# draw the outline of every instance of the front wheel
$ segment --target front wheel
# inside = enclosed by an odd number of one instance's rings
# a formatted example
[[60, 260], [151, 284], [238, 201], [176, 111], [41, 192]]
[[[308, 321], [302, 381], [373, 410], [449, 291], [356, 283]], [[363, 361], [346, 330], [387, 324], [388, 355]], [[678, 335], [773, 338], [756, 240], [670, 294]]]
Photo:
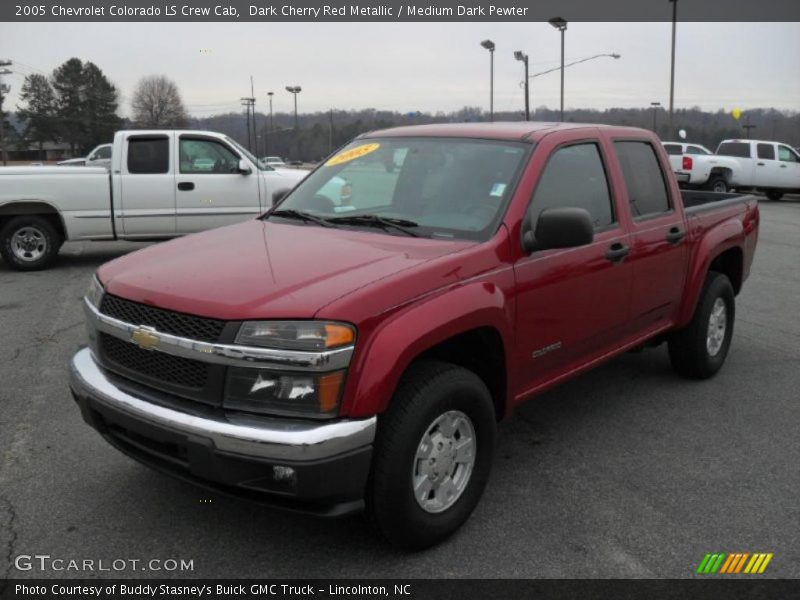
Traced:
[[15, 270], [24, 271], [40, 270], [46, 268], [53, 260], [57, 254], [62, 243], [62, 238], [56, 230], [48, 220], [39, 216], [20, 216], [11, 219], [0, 231], [0, 253], [8, 265]]
[[381, 416], [367, 496], [367, 516], [378, 533], [396, 546], [409, 550], [418, 550], [441, 542], [457, 530], [468, 518], [479, 501], [488, 478], [492, 460], [495, 434], [495, 413], [491, 396], [483, 381], [471, 371], [447, 363], [427, 361], [414, 364], [404, 376], [387, 412]]
[[707, 277], [691, 322], [684, 328], [671, 334], [668, 346], [671, 363], [676, 372], [686, 377], [701, 379], [709, 378], [718, 372], [726, 358], [732, 338], [735, 313], [735, 302], [733, 286], [726, 275], [712, 271]]

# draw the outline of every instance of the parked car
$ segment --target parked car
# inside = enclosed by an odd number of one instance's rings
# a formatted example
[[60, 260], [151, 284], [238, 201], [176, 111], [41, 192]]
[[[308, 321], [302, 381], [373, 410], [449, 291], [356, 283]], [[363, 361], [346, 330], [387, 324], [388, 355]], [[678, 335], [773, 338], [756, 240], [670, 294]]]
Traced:
[[64, 242], [70, 240], [165, 239], [253, 218], [271, 207], [274, 194], [289, 190], [308, 173], [303, 171], [273, 168], [262, 164], [236, 142], [223, 134], [201, 131], [138, 130], [117, 132], [114, 139], [111, 174], [104, 168], [67, 169], [58, 167], [0, 167], [0, 253], [10, 267], [20, 270], [34, 270], [48, 267]]
[[764, 191], [769, 199], [778, 200], [786, 193], [800, 192], [800, 154], [788, 145], [773, 141], [728, 139], [721, 142], [716, 150], [718, 155], [729, 157], [738, 164], [737, 177], [737, 188]]
[[101, 144], [94, 148], [86, 157], [69, 159], [57, 163], [57, 166], [101, 166], [106, 168], [110, 168], [111, 160], [112, 144]]
[[701, 189], [706, 189], [716, 192], [728, 192], [738, 181], [737, 176], [739, 165], [734, 160], [714, 155], [711, 151], [701, 145], [682, 142], [663, 142], [663, 145], [669, 156], [671, 166], [679, 183], [683, 187]]
[[265, 164], [274, 167], [282, 167], [286, 165], [285, 161], [281, 157], [275, 156], [268, 156], [261, 159]]
[[[399, 547], [418, 549], [437, 543], [456, 531], [477, 505], [491, 470], [497, 422], [527, 398], [629, 350], [667, 342], [673, 367], [681, 375], [704, 380], [722, 368], [732, 341], [736, 298], [749, 274], [758, 236], [758, 202], [754, 196], [679, 190], [666, 154], [654, 133], [635, 128], [518, 122], [405, 127], [364, 134], [321, 165], [262, 218], [142, 249], [101, 266], [84, 300], [90, 343], [70, 361], [70, 387], [86, 421], [122, 452], [154, 468], [207, 488], [317, 515], [338, 516], [365, 510], [377, 531]], [[352, 210], [343, 215], [319, 192], [335, 178], [352, 182]], [[384, 165], [383, 154], [394, 160], [391, 172]]]

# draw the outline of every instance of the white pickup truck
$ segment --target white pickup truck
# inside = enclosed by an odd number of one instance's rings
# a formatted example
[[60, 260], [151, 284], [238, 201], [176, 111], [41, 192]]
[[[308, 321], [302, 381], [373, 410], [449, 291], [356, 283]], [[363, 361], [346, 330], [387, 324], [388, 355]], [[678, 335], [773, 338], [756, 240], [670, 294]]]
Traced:
[[69, 159], [58, 162], [57, 166], [84, 166], [88, 167], [95, 166], [101, 166], [109, 169], [111, 165], [112, 144], [102, 144], [97, 146], [85, 157]]
[[702, 145], [683, 142], [665, 142], [661, 142], [667, 152], [674, 173], [678, 181], [683, 187], [700, 188], [708, 189], [715, 192], [727, 192], [738, 184], [738, 176], [739, 164], [733, 159], [716, 155]]
[[752, 189], [764, 191], [770, 200], [779, 200], [785, 193], [800, 192], [800, 154], [788, 145], [773, 141], [729, 139], [719, 143], [716, 154], [736, 162], [736, 189]]
[[63, 242], [70, 240], [142, 240], [165, 239], [246, 220], [266, 211], [276, 198], [295, 186], [308, 173], [302, 170], [273, 168], [262, 163], [236, 142], [223, 134], [202, 131], [135, 130], [117, 132], [113, 142], [110, 171], [101, 167], [0, 167], [0, 253], [9, 267], [19, 270], [34, 270], [46, 268], [57, 254]]

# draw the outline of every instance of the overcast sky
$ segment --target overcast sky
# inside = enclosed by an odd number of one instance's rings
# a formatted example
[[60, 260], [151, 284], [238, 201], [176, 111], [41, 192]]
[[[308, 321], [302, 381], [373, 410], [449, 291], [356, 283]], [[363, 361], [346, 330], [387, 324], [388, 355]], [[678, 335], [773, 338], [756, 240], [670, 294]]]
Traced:
[[[71, 56], [95, 62], [120, 89], [121, 113], [129, 114], [129, 97], [139, 77], [161, 73], [176, 81], [191, 114], [199, 116], [240, 109], [238, 99], [249, 94], [249, 76], [253, 74], [258, 110], [266, 111], [266, 91], [275, 91], [275, 112], [291, 110], [291, 96], [283, 87], [300, 84], [299, 111], [359, 108], [419, 111], [455, 110], [466, 105], [488, 107], [489, 54], [478, 43], [487, 37], [495, 41], [495, 110], [522, 110], [522, 63], [513, 60], [513, 50], [522, 50], [531, 56], [531, 74], [559, 65], [559, 33], [546, 23], [513, 24], [471, 23], [418, 24], [412, 23], [361, 24], [349, 23], [92, 23], [0, 23], [0, 59], [14, 59], [13, 74], [4, 78], [13, 88], [6, 109], [14, 109], [25, 73], [49, 72]], [[678, 23], [675, 107], [698, 106], [707, 110], [766, 107], [800, 110], [800, 23]], [[599, 108], [648, 106], [654, 100], [669, 104], [670, 23], [570, 23], [566, 36], [566, 62], [602, 53], [620, 53], [620, 60], [604, 57], [566, 69], [566, 107]], [[559, 77], [557, 72], [531, 80], [531, 106], [558, 107]]]

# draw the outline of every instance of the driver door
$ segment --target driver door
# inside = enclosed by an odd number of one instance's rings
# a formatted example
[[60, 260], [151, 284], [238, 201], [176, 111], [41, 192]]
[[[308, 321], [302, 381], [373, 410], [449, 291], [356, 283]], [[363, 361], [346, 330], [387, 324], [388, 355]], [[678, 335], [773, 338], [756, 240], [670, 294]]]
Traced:
[[181, 133], [178, 137], [178, 151], [176, 155], [176, 226], [178, 234], [186, 234], [240, 222], [254, 217], [262, 212], [260, 204], [259, 173], [255, 171], [243, 175], [238, 168], [241, 157], [238, 152], [218, 138]]

